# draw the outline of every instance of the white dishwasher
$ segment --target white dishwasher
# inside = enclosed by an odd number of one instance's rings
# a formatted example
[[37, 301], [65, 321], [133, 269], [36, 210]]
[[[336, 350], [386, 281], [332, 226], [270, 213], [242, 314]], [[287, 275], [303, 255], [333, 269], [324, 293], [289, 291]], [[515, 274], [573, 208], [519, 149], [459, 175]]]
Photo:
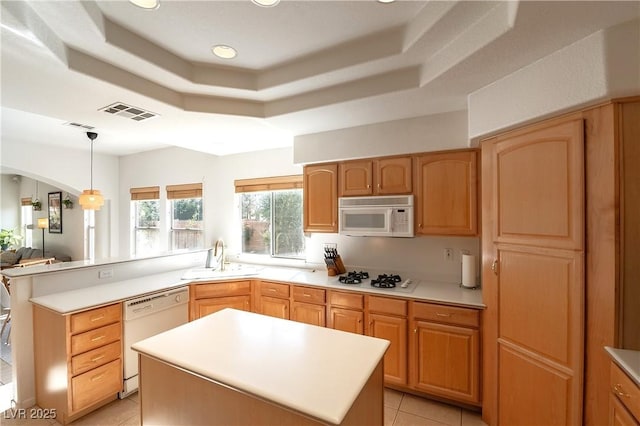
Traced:
[[138, 354], [130, 348], [135, 343], [188, 322], [188, 286], [146, 295], [135, 299], [126, 300], [123, 304], [124, 379], [123, 390], [118, 394], [121, 399], [138, 390]]

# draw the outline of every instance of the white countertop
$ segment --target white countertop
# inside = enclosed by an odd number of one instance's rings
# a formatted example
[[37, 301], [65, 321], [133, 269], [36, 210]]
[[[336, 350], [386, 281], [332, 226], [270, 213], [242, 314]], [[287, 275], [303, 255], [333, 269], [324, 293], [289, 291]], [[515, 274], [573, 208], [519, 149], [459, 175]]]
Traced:
[[640, 351], [624, 349], [618, 349], [609, 347], [605, 347], [605, 349], [617, 365], [640, 387]]
[[[31, 302], [42, 306], [62, 314], [67, 314], [125, 300], [147, 294], [194, 283], [225, 281], [240, 279], [255, 279], [279, 281], [289, 283], [337, 290], [361, 292], [393, 297], [398, 297], [482, 309], [486, 306], [482, 303], [482, 291], [464, 288], [457, 284], [426, 281], [416, 281], [411, 284], [409, 291], [404, 289], [378, 289], [365, 284], [356, 286], [339, 283], [337, 276], [328, 276], [325, 269], [310, 270], [284, 267], [263, 267], [252, 265], [236, 266], [239, 275], [233, 276], [233, 267], [217, 278], [197, 279], [190, 269], [150, 275], [139, 278], [99, 285], [32, 298]], [[182, 279], [185, 275], [190, 279]]]
[[337, 424], [341, 422], [389, 346], [389, 341], [265, 316], [231, 309], [226, 309], [133, 344], [133, 349], [147, 355], [217, 382], [254, 395], [330, 423]]

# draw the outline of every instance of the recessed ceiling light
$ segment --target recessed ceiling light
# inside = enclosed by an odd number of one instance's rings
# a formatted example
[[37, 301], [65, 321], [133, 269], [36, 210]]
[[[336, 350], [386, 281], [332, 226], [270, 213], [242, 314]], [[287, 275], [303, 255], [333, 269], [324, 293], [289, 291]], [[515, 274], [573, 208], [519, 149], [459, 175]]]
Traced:
[[225, 45], [217, 45], [212, 47], [212, 52], [217, 56], [224, 59], [231, 59], [235, 57], [236, 57], [237, 53], [235, 49], [233, 47]]
[[154, 10], [159, 8], [160, 4], [160, 0], [129, 0], [129, 2], [141, 8], [149, 10]]
[[265, 7], [272, 7], [277, 5], [280, 1], [281, 0], [252, 0], [253, 3], [260, 6]]
[[394, 2], [396, 0], [377, 0], [378, 2], [386, 4]]

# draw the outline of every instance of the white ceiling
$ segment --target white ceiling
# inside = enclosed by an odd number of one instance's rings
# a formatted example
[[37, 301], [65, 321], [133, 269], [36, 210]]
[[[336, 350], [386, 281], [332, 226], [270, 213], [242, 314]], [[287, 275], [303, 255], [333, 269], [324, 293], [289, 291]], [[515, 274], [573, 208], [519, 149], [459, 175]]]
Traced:
[[[2, 141], [41, 143], [84, 149], [89, 143], [82, 130], [62, 125], [69, 121], [93, 126], [100, 136], [94, 150], [119, 156], [173, 145], [218, 155], [292, 145], [294, 135], [318, 132], [443, 112], [465, 109], [468, 94], [600, 29], [640, 17], [640, 1], [612, 1], [398, 1], [386, 5], [373, 0], [283, 0], [275, 7], [263, 8], [247, 0], [217, 1], [162, 1], [158, 10], [144, 11], [125, 1], [1, 1]], [[119, 101], [160, 115], [143, 123], [108, 114], [98, 109]], [[234, 60], [216, 59], [209, 50], [215, 44], [229, 44], [239, 51]]]

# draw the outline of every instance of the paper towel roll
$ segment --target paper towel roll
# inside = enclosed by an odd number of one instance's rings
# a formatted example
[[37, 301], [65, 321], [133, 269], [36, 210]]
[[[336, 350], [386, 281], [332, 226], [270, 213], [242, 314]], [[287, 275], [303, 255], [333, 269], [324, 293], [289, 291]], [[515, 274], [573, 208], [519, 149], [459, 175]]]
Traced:
[[462, 257], [462, 286], [470, 288], [476, 287], [476, 261], [475, 256], [471, 255], [463, 254]]

